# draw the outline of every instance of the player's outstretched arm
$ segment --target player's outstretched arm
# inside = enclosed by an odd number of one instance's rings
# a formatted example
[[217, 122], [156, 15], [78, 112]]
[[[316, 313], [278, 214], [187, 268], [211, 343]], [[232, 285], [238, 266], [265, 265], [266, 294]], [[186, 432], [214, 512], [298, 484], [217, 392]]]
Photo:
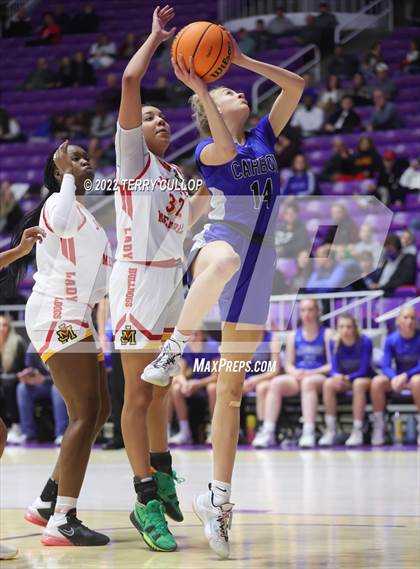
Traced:
[[139, 127], [142, 123], [140, 88], [140, 83], [150, 64], [151, 59], [159, 45], [174, 36], [175, 31], [175, 27], [168, 31], [164, 28], [175, 15], [174, 9], [167, 5], [162, 8], [157, 7], [153, 12], [152, 30], [146, 41], [130, 60], [124, 72], [122, 79], [122, 92], [118, 120], [121, 127], [128, 130]]
[[24, 230], [21, 240], [19, 245], [7, 251], [0, 253], [0, 269], [4, 268], [15, 261], [27, 255], [32, 249], [36, 241], [42, 242], [42, 238], [46, 236], [45, 231], [37, 226], [32, 227]]
[[243, 54], [240, 50], [233, 36], [229, 33], [233, 48], [232, 62], [237, 65], [259, 74], [277, 84], [282, 90], [280, 94], [274, 102], [269, 115], [269, 120], [272, 128], [276, 136], [278, 136], [291, 117], [298, 104], [304, 88], [304, 82], [303, 78], [296, 74], [271, 64], [265, 63], [251, 58]]
[[173, 65], [176, 77], [197, 94], [203, 106], [208, 121], [211, 134], [214, 142], [205, 146], [201, 152], [200, 158], [203, 163], [209, 165], [219, 165], [224, 164], [232, 160], [237, 154], [233, 138], [225, 123], [223, 118], [210, 94], [206, 83], [197, 75], [195, 71], [192, 57], [190, 57], [188, 70], [186, 66], [183, 55], [179, 53], [178, 61], [172, 60]]

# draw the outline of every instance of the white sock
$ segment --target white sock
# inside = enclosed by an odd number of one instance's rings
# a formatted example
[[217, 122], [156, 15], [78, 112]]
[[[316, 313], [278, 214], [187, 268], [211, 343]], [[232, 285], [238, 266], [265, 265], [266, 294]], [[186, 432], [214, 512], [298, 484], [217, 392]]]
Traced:
[[263, 426], [263, 431], [271, 434], [275, 432], [276, 423], [271, 421], [264, 421]]
[[54, 514], [50, 519], [52, 525], [61, 525], [66, 523], [66, 516], [69, 511], [77, 508], [77, 498], [62, 496], [57, 496], [57, 501]]
[[212, 500], [214, 506], [219, 506], [226, 503], [230, 501], [231, 489], [231, 485], [232, 484], [216, 480], [213, 480], [211, 484], [211, 490], [213, 495]]
[[306, 434], [314, 434], [315, 430], [315, 424], [313, 423], [304, 423], [303, 428], [303, 433]]
[[383, 423], [383, 412], [379, 411], [373, 413], [374, 421], [376, 423]]
[[189, 421], [187, 420], [183, 420], [179, 421], [180, 432], [184, 435], [190, 436], [190, 430]]
[[327, 414], [326, 416], [325, 414], [325, 420], [326, 426], [329, 431], [336, 431], [336, 416]]
[[169, 339], [169, 341], [175, 342], [176, 344], [174, 351], [178, 352], [178, 349], [180, 349], [182, 354], [185, 348], [186, 343], [187, 343], [191, 336], [187, 336], [183, 334], [176, 328], [175, 327], [174, 331]]
[[363, 425], [363, 421], [361, 420], [354, 420], [353, 423], [353, 428], [356, 430], [362, 430]]

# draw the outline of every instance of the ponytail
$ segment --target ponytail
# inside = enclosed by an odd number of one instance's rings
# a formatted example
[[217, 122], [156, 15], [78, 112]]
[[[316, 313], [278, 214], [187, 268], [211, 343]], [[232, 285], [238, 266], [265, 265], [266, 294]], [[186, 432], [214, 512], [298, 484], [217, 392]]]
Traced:
[[[54, 160], [55, 149], [48, 157], [44, 171], [44, 185], [48, 190], [48, 194], [37, 207], [24, 216], [16, 231], [12, 236], [11, 241], [11, 247], [14, 248], [20, 244], [23, 233], [26, 229], [34, 226], [39, 225], [41, 211], [46, 201], [52, 194], [60, 191], [60, 184], [54, 176], [55, 167]], [[18, 282], [25, 274], [28, 267], [34, 259], [34, 254], [32, 250], [29, 254], [17, 260], [13, 263], [4, 271], [4, 275], [0, 279], [0, 285], [6, 289], [8, 295], [12, 296], [16, 291], [16, 287]]]

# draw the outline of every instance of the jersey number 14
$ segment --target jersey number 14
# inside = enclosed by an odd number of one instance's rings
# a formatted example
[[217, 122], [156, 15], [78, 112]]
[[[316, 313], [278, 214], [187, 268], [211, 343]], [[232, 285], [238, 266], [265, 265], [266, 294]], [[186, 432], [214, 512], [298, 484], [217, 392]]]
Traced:
[[251, 190], [253, 194], [254, 198], [255, 209], [260, 209], [263, 201], [267, 209], [271, 207], [272, 197], [272, 181], [269, 177], [265, 182], [265, 183], [263, 188], [261, 192], [260, 184], [260, 180], [255, 180], [250, 186]]

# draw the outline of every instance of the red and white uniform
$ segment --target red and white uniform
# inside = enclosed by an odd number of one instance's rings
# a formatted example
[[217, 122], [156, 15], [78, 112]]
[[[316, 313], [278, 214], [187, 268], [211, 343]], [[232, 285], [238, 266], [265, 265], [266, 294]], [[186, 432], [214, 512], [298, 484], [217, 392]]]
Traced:
[[186, 236], [189, 213], [189, 198], [180, 168], [166, 162], [150, 152], [145, 143], [142, 126], [125, 131], [118, 123], [116, 139], [117, 180], [119, 184], [119, 191], [115, 193], [116, 221], [118, 242], [115, 262], [110, 281], [110, 308], [116, 347], [120, 349], [138, 349], [160, 340], [164, 332], [171, 333], [183, 304], [182, 274], [183, 244]]
[[[73, 175], [65, 175], [60, 193], [54, 194], [48, 198], [41, 212], [39, 225], [46, 231], [47, 237], [36, 246], [37, 271], [34, 276], [35, 284], [26, 306], [25, 319], [28, 335], [44, 362], [53, 354], [91, 335], [97, 340], [97, 334], [93, 326], [91, 315], [93, 306], [102, 299], [107, 292], [112, 263], [111, 250], [105, 231], [87, 209], [75, 200]], [[66, 219], [60, 217], [60, 209], [66, 212]], [[62, 192], [68, 195], [63, 197]]]

